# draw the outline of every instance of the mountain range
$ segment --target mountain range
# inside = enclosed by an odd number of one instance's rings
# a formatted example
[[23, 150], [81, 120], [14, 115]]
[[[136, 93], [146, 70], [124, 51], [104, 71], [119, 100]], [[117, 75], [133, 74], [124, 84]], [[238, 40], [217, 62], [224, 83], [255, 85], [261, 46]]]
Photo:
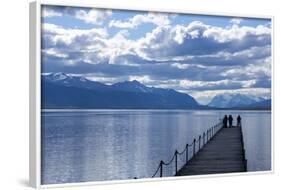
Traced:
[[41, 78], [42, 94], [41, 103], [43, 109], [57, 108], [60, 109], [70, 108], [97, 109], [218, 109], [233, 109], [237, 108], [242, 109], [271, 109], [271, 100], [253, 97], [240, 94], [223, 94], [215, 96], [208, 105], [201, 105], [190, 95], [171, 89], [158, 88], [146, 86], [136, 80], [120, 82], [110, 85], [104, 84], [100, 82], [89, 80], [85, 77], [75, 76], [63, 73], [51, 73], [47, 74], [42, 74]]
[[42, 108], [46, 109], [51, 108], [81, 108], [112, 109], [184, 109], [198, 109], [202, 107], [198, 104], [194, 98], [186, 94], [178, 92], [172, 89], [168, 89], [148, 87], [135, 80], [133, 81], [126, 81], [108, 85], [102, 83], [89, 80], [83, 77], [73, 76], [62, 73], [43, 74], [41, 78], [42, 82]]
[[240, 93], [235, 94], [231, 94], [225, 93], [227, 94], [221, 94], [217, 95], [214, 97], [213, 98], [208, 105], [210, 107], [222, 108], [249, 109], [270, 109], [271, 105], [271, 100], [269, 99], [265, 99], [260, 97], [256, 97], [247, 95], [239, 94]]

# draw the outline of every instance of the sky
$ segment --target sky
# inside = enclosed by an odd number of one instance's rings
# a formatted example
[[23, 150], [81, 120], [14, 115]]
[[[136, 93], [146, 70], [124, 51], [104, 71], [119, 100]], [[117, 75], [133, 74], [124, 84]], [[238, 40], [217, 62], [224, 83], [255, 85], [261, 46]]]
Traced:
[[109, 84], [129, 80], [136, 80], [148, 86], [173, 89], [191, 95], [201, 104], [207, 104], [215, 95], [227, 93], [238, 93], [257, 97], [270, 98], [271, 92], [271, 19], [245, 18], [167, 13], [118, 10], [112, 10], [89, 8], [70, 7], [43, 5], [42, 10], [42, 39], [41, 43], [42, 61], [42, 73], [61, 72], [77, 76], [83, 76], [91, 80]]

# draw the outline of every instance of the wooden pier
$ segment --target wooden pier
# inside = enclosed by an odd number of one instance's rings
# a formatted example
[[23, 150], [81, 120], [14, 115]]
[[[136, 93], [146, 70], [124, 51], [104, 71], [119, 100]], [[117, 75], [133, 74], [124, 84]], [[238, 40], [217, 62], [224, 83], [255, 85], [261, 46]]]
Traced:
[[[243, 172], [247, 172], [247, 161], [245, 157], [244, 141], [243, 139], [242, 126], [236, 126], [224, 128], [222, 122], [221, 122], [211, 127], [205, 132], [197, 138], [195, 138], [191, 144], [186, 144], [185, 149], [181, 151], [175, 150], [174, 154], [170, 161], [166, 162], [161, 160], [155, 172], [152, 177], [164, 177], [164, 172], [165, 166], [171, 165], [171, 164], [175, 166], [174, 174], [172, 175], [179, 176], [195, 175], [214, 174], [224, 173]], [[178, 156], [185, 155], [185, 163], [182, 167], [178, 165]]]
[[247, 170], [243, 140], [242, 131], [240, 126], [236, 127], [228, 128], [223, 128], [200, 150], [198, 152], [195, 156], [176, 173], [177, 176], [193, 175], [212, 174], [225, 173], [240, 172], [244, 172]]

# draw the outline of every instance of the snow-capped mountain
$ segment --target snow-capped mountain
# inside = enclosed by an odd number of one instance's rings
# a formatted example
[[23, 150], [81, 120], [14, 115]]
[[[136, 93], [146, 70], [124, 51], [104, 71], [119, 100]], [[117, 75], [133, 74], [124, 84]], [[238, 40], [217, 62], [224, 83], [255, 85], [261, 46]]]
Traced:
[[255, 97], [241, 94], [221, 94], [215, 96], [208, 105], [208, 106], [212, 107], [223, 108], [228, 108], [243, 107], [245, 106], [254, 104], [258, 102], [264, 101], [265, 99], [259, 97]]
[[77, 87], [81, 88], [94, 89], [98, 88], [103, 89], [107, 88], [107, 86], [101, 83], [89, 80], [87, 78], [78, 76], [73, 76], [68, 74], [62, 73], [50, 73], [48, 74], [43, 74], [42, 76], [42, 80], [45, 82], [49, 82], [54, 84], [66, 86], [71, 87]]

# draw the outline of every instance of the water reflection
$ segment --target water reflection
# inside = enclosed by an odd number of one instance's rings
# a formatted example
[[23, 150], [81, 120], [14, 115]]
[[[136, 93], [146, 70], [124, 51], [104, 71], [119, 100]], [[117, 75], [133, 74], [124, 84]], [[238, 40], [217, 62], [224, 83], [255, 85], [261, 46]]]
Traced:
[[[166, 161], [170, 160], [175, 150], [183, 150], [186, 143], [191, 143], [193, 138], [197, 137], [210, 127], [218, 122], [226, 112], [214, 111], [194, 111], [172, 110], [68, 110], [61, 111], [53, 110], [42, 113], [42, 184], [81, 182], [90, 181], [113, 180], [151, 177], [158, 165], [160, 160]], [[227, 113], [236, 117], [239, 113], [242, 118], [243, 129], [248, 167], [249, 171], [269, 170], [271, 166], [271, 141], [270, 137], [271, 133], [271, 112], [250, 112], [232, 111]], [[164, 167], [164, 176], [170, 176], [174, 174], [174, 170], [173, 166]], [[179, 166], [185, 163], [185, 155], [179, 158]]]

